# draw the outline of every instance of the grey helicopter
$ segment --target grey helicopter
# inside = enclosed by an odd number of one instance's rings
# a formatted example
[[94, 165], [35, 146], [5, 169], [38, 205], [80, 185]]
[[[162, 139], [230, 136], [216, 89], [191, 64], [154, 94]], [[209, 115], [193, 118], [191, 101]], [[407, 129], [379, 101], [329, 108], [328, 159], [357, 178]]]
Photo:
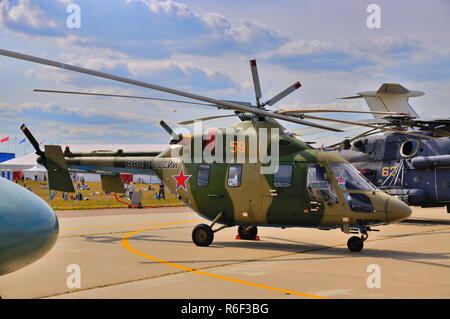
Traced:
[[351, 99], [364, 98], [370, 110], [374, 112], [395, 112], [399, 114], [384, 116], [380, 114], [372, 113], [374, 118], [369, 125], [378, 125], [404, 131], [426, 135], [435, 139], [424, 138], [420, 136], [409, 136], [392, 132], [381, 132], [375, 128], [334, 145], [327, 147], [332, 149], [351, 163], [367, 178], [375, 185], [389, 194], [395, 196], [412, 206], [431, 207], [447, 206], [447, 213], [450, 213], [450, 119], [422, 120], [408, 102], [409, 98], [421, 96], [426, 93], [419, 91], [412, 91], [396, 83], [385, 83], [376, 91], [362, 92], [355, 96], [346, 97], [343, 99]]

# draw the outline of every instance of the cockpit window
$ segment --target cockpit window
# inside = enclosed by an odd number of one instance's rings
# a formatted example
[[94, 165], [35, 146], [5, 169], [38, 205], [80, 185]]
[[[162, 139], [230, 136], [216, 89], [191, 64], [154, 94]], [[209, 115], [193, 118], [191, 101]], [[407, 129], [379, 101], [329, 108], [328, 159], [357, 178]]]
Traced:
[[371, 191], [375, 191], [378, 189], [370, 183], [360, 172], [351, 165], [347, 163], [330, 163], [339, 186], [342, 190], [356, 190]]
[[310, 199], [316, 201], [326, 201], [331, 204], [339, 202], [337, 196], [331, 183], [330, 183], [328, 175], [325, 166], [316, 164], [311, 164], [308, 166], [307, 181], [307, 188]]

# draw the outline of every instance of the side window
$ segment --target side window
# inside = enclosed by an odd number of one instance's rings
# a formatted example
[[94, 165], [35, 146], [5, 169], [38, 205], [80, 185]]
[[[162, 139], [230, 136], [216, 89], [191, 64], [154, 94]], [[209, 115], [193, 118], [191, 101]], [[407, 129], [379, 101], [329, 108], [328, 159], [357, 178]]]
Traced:
[[282, 165], [278, 165], [274, 174], [274, 186], [277, 187], [290, 187], [292, 183], [292, 173], [293, 169], [292, 165], [286, 164], [280, 164]]
[[209, 177], [210, 165], [199, 165], [198, 167], [197, 182], [197, 186], [203, 187], [208, 186], [209, 182]]
[[228, 173], [228, 186], [231, 187], [239, 187], [241, 184], [242, 166], [239, 164], [233, 164], [229, 166]]

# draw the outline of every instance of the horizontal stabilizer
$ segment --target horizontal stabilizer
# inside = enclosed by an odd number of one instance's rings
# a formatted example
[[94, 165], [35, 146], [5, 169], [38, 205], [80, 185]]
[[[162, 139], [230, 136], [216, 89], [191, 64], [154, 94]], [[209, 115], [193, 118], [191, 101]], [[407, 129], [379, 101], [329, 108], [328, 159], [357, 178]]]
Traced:
[[358, 95], [356, 96], [352, 96], [340, 98], [341, 99], [354, 99], [363, 98], [363, 96]]
[[401, 85], [396, 83], [385, 83], [381, 85], [382, 86], [378, 89], [377, 93], [384, 93], [403, 94], [407, 94], [412, 92]]
[[49, 188], [53, 190], [61, 191], [66, 192], [75, 192], [72, 181], [70, 177], [61, 147], [58, 145], [45, 145], [46, 167], [48, 172]]
[[124, 189], [122, 180], [119, 174], [115, 175], [101, 175], [101, 179], [102, 187], [103, 191], [107, 192], [124, 193], [125, 191]]

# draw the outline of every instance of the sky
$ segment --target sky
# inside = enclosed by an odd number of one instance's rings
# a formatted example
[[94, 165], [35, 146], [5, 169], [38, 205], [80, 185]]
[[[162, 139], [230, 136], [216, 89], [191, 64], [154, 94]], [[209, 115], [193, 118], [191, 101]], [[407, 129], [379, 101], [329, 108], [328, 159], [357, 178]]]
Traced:
[[[193, 0], [180, 1], [136, 0], [0, 0], [0, 48], [32, 55], [220, 99], [256, 102], [248, 60], [256, 58], [264, 102], [296, 81], [301, 81], [301, 88], [273, 106], [274, 110], [290, 108], [315, 109], [333, 108], [355, 110], [368, 110], [364, 100], [341, 100], [337, 98], [365, 91], [376, 90], [385, 82], [399, 83], [409, 89], [424, 91], [424, 96], [410, 99], [410, 103], [420, 116], [427, 119], [449, 117], [450, 81], [450, 0], [415, 0], [380, 1], [346, 0], [339, 1]], [[10, 142], [0, 143], [0, 152], [28, 152], [32, 150], [28, 143], [18, 144], [23, 138], [18, 127], [25, 122], [40, 142], [64, 144], [167, 144], [169, 137], [159, 124], [162, 119], [176, 129], [180, 121], [215, 115], [230, 114], [226, 110], [176, 103], [111, 98], [34, 93], [32, 89], [42, 89], [93, 92], [171, 98], [176, 96], [0, 56], [0, 139], [10, 136]], [[369, 28], [366, 21], [373, 12], [367, 9], [373, 3], [380, 8], [380, 28]], [[72, 3], [80, 7], [80, 28], [69, 28], [67, 21], [74, 11], [68, 9]], [[205, 122], [204, 127], [225, 127], [238, 123], [237, 117]], [[324, 132], [303, 138], [324, 145], [337, 135]], [[304, 126], [282, 122], [287, 129], [308, 134]], [[368, 116], [324, 114], [329, 117], [357, 120]]]

